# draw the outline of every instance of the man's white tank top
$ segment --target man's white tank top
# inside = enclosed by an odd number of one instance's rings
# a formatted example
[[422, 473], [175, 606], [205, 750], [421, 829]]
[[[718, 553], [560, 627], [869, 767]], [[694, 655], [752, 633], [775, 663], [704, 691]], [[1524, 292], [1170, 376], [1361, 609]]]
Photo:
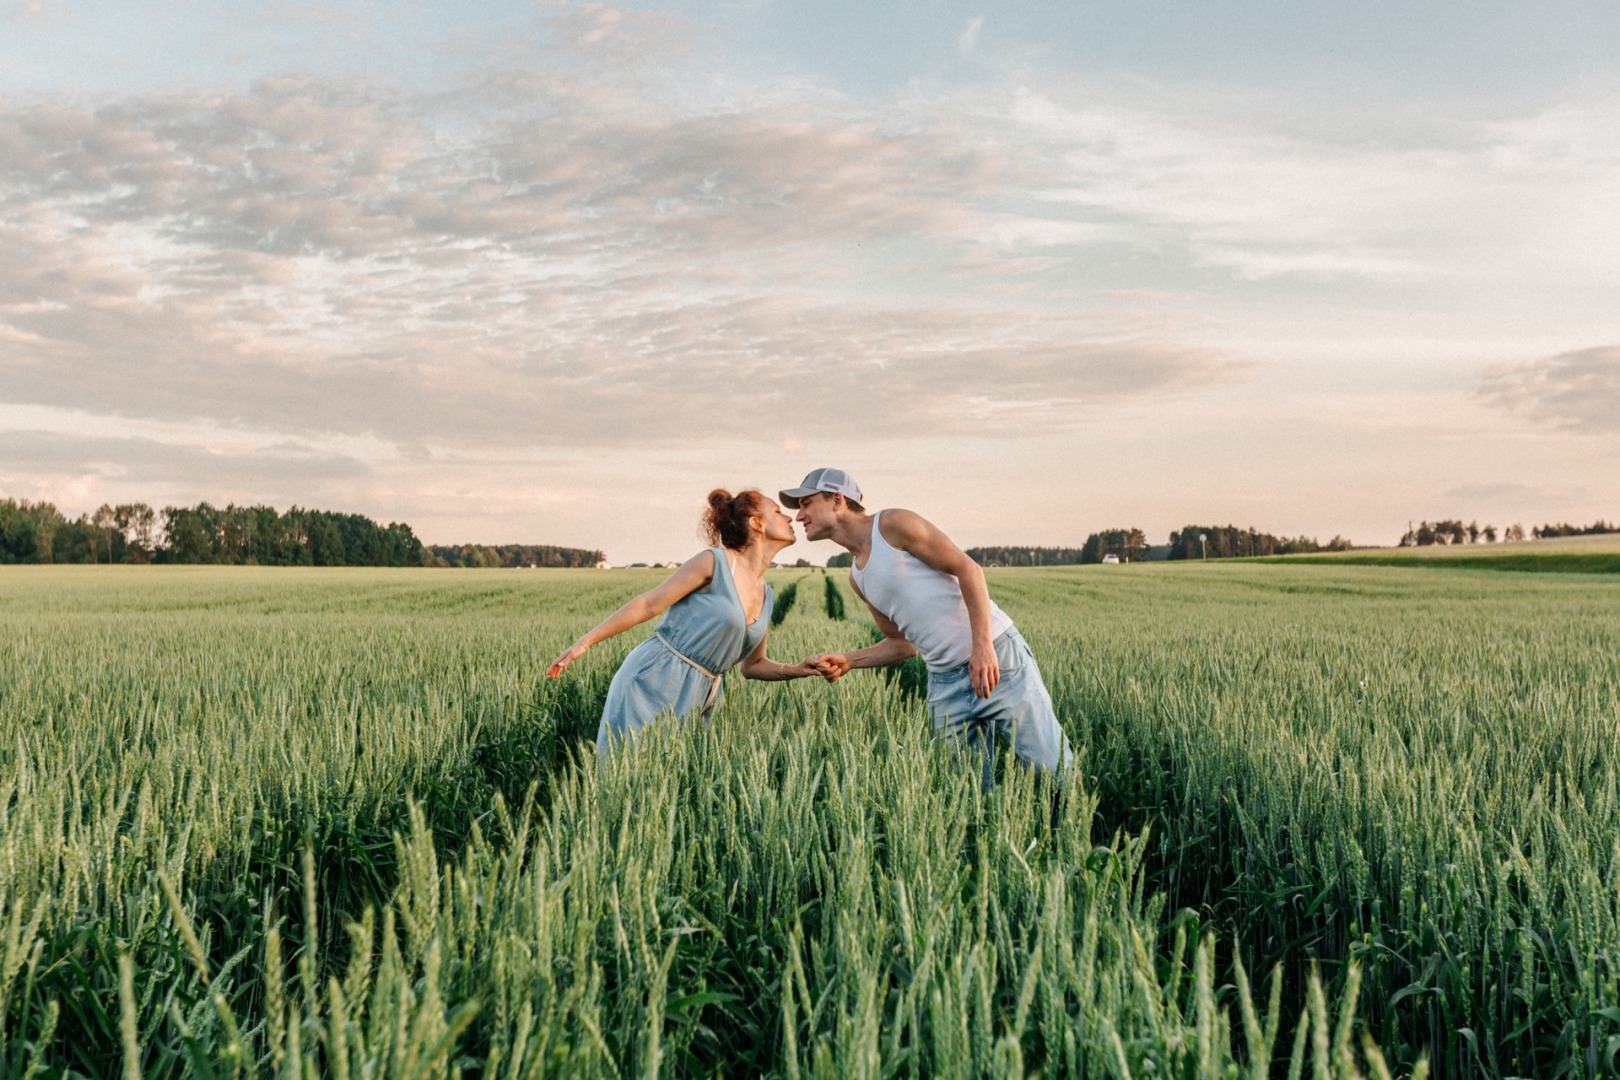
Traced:
[[[969, 663], [973, 639], [967, 609], [957, 578], [934, 569], [910, 553], [894, 548], [883, 538], [879, 524], [883, 510], [873, 515], [870, 551], [865, 568], [850, 567], [853, 581], [872, 606], [892, 621], [918, 650], [930, 671], [943, 671]], [[992, 640], [1014, 625], [1008, 616], [991, 601], [991, 634]]]

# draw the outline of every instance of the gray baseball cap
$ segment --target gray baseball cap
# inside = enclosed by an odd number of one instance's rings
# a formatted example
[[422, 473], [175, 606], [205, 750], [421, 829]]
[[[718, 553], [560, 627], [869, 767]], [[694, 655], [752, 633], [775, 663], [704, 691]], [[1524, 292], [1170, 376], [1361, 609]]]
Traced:
[[798, 487], [779, 491], [779, 502], [788, 509], [798, 509], [801, 499], [818, 492], [842, 494], [854, 509], [862, 510], [863, 496], [858, 484], [845, 470], [834, 468], [818, 468], [809, 473]]

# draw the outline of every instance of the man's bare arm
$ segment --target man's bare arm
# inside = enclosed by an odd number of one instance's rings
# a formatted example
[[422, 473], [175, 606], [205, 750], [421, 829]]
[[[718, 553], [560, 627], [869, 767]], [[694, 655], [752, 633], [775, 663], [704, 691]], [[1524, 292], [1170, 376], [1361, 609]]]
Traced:
[[978, 697], [986, 699], [999, 683], [1000, 671], [991, 636], [991, 603], [982, 569], [939, 529], [916, 513], [906, 510], [889, 510], [884, 512], [879, 522], [883, 537], [892, 546], [908, 552], [935, 570], [956, 577], [967, 609], [972, 639], [972, 650], [969, 663], [971, 683]]
[[884, 667], [899, 663], [917, 654], [916, 648], [892, 621], [871, 605], [851, 578], [849, 583], [853, 591], [867, 606], [877, 626], [884, 636], [883, 641], [862, 649], [839, 653], [825, 653], [808, 659], [806, 663], [814, 664], [828, 681], [834, 681], [852, 669]]

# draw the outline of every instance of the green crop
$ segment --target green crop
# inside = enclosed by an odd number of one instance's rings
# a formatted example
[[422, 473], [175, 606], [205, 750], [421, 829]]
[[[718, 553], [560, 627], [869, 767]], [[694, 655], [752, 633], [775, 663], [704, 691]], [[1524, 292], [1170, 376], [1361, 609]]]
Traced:
[[825, 612], [828, 619], [842, 622], [846, 617], [846, 607], [842, 591], [832, 575], [828, 575], [824, 581], [825, 605]]
[[1263, 963], [1313, 954], [1335, 971], [1354, 959], [1363, 964], [1364, 1012], [1380, 1045], [1408, 1067], [1426, 1050], [1440, 1073], [1456, 1076], [1614, 1076], [1620, 1043], [1620, 805], [1615, 748], [1620, 745], [1620, 583], [1601, 576], [1432, 573], [1373, 568], [1207, 566], [1169, 568], [1109, 577], [1041, 572], [994, 576], [993, 586], [1037, 648], [1108, 823], [1136, 829], [1155, 822], [1150, 875], [1176, 906], [1194, 906], [1237, 933], [1244, 953]]
[[[283, 1077], [532, 1076], [1348, 1076], [1438, 1068], [1444, 1075], [1610, 1076], [1620, 1036], [1617, 808], [1613, 749], [1620, 724], [1620, 583], [1597, 579], [1329, 567], [1149, 566], [991, 572], [991, 590], [1030, 639], [1083, 764], [1061, 792], [1011, 766], [991, 795], [927, 730], [914, 678], [855, 673], [835, 685], [731, 683], [713, 720], [667, 725], [602, 762], [591, 743], [609, 677], [643, 630], [595, 650], [554, 684], [543, 668], [570, 640], [659, 573], [10, 567], [0, 574], [0, 1075]], [[797, 605], [771, 633], [777, 658], [867, 644], [873, 627]]]
[[798, 582], [794, 581], [783, 587], [776, 595], [771, 618], [771, 624], [772, 628], [780, 626], [791, 612], [797, 599]]

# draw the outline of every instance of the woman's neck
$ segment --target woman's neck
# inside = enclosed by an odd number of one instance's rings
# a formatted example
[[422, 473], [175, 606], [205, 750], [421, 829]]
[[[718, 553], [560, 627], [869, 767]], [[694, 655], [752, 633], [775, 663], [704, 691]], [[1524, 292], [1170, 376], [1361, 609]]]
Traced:
[[775, 557], [787, 544], [776, 541], [757, 539], [745, 548], [739, 551], [734, 550], [730, 552], [735, 560], [734, 564], [737, 569], [746, 569], [756, 577], [762, 577]]

